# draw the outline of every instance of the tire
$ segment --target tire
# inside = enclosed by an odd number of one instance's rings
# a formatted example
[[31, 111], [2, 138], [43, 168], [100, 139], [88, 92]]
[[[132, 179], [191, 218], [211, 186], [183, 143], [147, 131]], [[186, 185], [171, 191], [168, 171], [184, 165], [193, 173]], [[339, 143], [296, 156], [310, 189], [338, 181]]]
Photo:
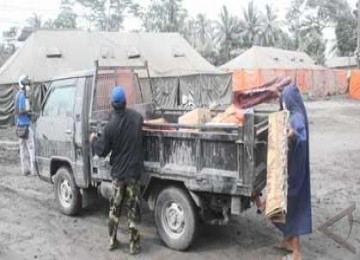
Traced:
[[82, 197], [79, 189], [76, 185], [73, 175], [69, 168], [65, 167], [60, 167], [56, 173], [54, 182], [55, 190], [55, 196], [58, 207], [63, 214], [68, 215], [74, 215], [78, 213], [82, 207]]
[[186, 250], [191, 244], [197, 233], [198, 223], [198, 216], [195, 205], [187, 192], [180, 188], [172, 186], [161, 191], [156, 200], [154, 215], [155, 215], [155, 222], [158, 234], [164, 243], [170, 248], [177, 250]]

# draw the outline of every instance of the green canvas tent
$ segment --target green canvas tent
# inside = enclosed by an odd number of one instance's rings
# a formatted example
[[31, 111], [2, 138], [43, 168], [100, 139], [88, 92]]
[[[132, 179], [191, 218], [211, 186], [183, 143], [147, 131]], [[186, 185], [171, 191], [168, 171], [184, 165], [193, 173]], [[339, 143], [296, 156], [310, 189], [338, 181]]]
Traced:
[[147, 60], [153, 89], [153, 99], [146, 73], [139, 71], [138, 75], [144, 90], [145, 102], [155, 101], [158, 107], [170, 108], [183, 107], [189, 105], [197, 106], [202, 105], [227, 104], [231, 102], [231, 75], [223, 72], [216, 68], [208, 62], [188, 44], [186, 40], [177, 33], [128, 33], [106, 32], [63, 31], [40, 30], [32, 33], [29, 37], [13, 56], [9, 58], [0, 69], [0, 124], [11, 123], [14, 109], [14, 98], [17, 88], [18, 77], [26, 73], [33, 81], [31, 98], [34, 110], [38, 110], [49, 82], [53, 77], [66, 73], [94, 68], [94, 61], [98, 59], [101, 66], [130, 66], [143, 65]]

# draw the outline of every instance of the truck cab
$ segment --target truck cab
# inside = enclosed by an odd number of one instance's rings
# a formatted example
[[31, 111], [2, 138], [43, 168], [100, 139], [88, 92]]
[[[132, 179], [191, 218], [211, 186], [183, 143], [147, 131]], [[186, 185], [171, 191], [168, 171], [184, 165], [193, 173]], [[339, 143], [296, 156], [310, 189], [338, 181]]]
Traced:
[[91, 187], [90, 170], [90, 154], [88, 137], [89, 133], [87, 129], [87, 121], [89, 110], [89, 100], [85, 98], [91, 90], [94, 76], [94, 71], [84, 71], [78, 73], [70, 74], [54, 79], [51, 84], [45, 97], [40, 114], [37, 120], [34, 128], [36, 161], [39, 177], [43, 180], [51, 183], [55, 183], [55, 193], [58, 205], [63, 213], [71, 215], [77, 213], [81, 206], [81, 198], [80, 189], [86, 189]]

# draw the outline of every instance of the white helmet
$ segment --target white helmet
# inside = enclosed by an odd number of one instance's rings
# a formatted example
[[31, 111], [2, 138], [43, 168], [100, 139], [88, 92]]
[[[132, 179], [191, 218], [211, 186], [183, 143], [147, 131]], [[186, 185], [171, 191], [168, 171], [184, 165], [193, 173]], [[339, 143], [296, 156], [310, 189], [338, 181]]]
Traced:
[[29, 86], [30, 84], [30, 80], [28, 76], [24, 74], [22, 75], [21, 75], [18, 82], [19, 86], [20, 89], [24, 89], [25, 86]]

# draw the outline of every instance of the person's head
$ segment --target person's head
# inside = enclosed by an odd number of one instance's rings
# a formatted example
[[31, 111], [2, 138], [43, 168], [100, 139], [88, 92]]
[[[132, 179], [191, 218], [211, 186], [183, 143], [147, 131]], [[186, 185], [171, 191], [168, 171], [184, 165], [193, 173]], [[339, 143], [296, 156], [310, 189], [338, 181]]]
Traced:
[[301, 111], [301, 108], [303, 105], [302, 97], [298, 88], [296, 85], [287, 85], [282, 92], [280, 100], [280, 103], [281, 109], [285, 109], [291, 111], [289, 112], [294, 112], [298, 110]]
[[25, 75], [21, 75], [18, 82], [19, 86], [19, 89], [22, 90], [26, 90], [30, 88], [30, 80], [28, 76], [24, 74]]
[[116, 110], [120, 110], [125, 109], [126, 105], [126, 94], [124, 88], [121, 86], [115, 86], [112, 91], [111, 94], [111, 103], [114, 109]]

